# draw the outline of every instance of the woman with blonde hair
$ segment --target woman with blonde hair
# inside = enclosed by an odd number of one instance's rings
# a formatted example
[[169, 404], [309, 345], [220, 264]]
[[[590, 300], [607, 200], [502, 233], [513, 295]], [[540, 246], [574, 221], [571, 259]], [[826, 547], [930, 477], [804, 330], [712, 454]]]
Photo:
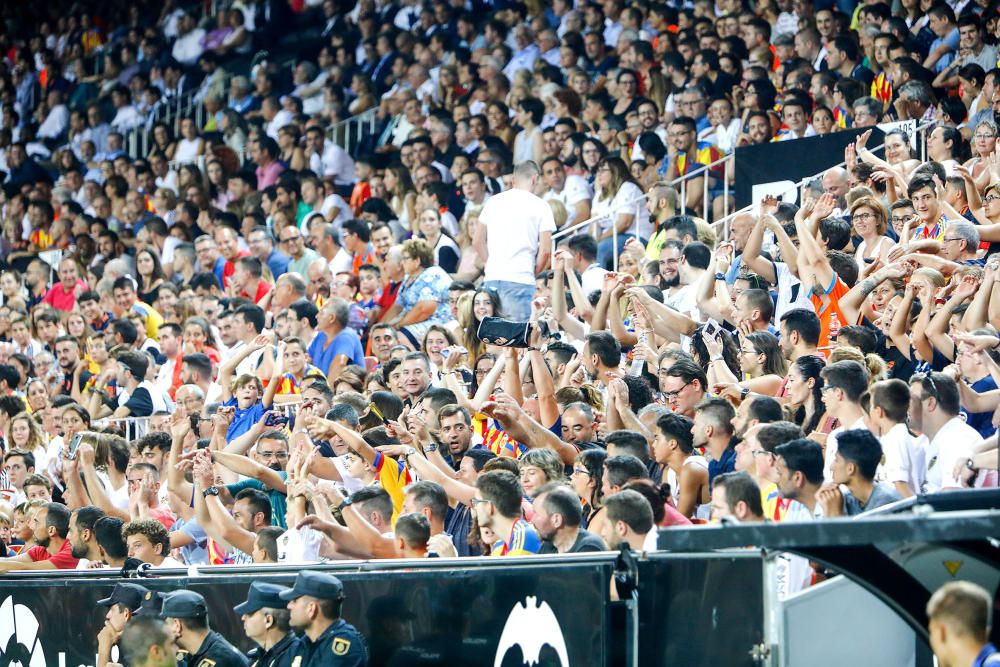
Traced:
[[887, 364], [882, 358], [872, 353], [864, 354], [857, 348], [852, 346], [840, 346], [831, 351], [829, 359], [829, 363], [834, 363], [838, 361], [851, 360], [859, 363], [867, 369], [869, 376], [868, 385], [869, 389], [877, 382], [886, 379], [887, 373]]
[[479, 224], [479, 216], [482, 210], [482, 206], [472, 205], [467, 207], [460, 221], [459, 232], [455, 240], [461, 250], [461, 258], [455, 275], [456, 279], [474, 282], [483, 274], [484, 264], [478, 252], [474, 249], [472, 241], [475, 236], [476, 230]]
[[35, 470], [40, 473], [48, 468], [48, 463], [51, 457], [47, 449], [48, 439], [38, 422], [27, 411], [19, 413], [10, 419], [5, 435], [7, 451], [15, 449], [32, 453], [35, 458]]

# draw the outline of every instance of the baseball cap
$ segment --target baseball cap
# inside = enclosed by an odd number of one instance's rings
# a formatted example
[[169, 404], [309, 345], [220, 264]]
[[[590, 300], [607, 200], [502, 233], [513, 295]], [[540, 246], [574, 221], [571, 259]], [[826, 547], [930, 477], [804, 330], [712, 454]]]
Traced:
[[281, 609], [286, 606], [286, 601], [280, 597], [280, 593], [287, 590], [287, 587], [265, 582], [253, 582], [249, 588], [247, 600], [234, 607], [234, 611], [240, 615], [253, 613], [263, 608], [274, 608]]
[[142, 604], [144, 598], [150, 591], [141, 585], [129, 583], [117, 583], [109, 597], [97, 601], [100, 606], [108, 607], [118, 604], [129, 609], [134, 612], [139, 609]]
[[164, 595], [162, 606], [159, 614], [160, 618], [176, 618], [183, 619], [200, 617], [207, 614], [207, 606], [203, 596], [192, 591], [180, 590]]
[[282, 600], [289, 601], [304, 596], [327, 600], [340, 600], [344, 598], [342, 582], [332, 575], [311, 571], [299, 572], [292, 589], [286, 589], [279, 594]]

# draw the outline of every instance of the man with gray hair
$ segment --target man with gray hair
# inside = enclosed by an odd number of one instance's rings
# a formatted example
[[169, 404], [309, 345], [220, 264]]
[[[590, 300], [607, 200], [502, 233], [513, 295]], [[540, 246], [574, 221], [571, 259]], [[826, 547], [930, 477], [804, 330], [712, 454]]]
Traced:
[[932, 90], [927, 83], [917, 80], [911, 80], [900, 86], [898, 98], [894, 103], [899, 120], [915, 119], [921, 122], [933, 120], [936, 114], [936, 109]]
[[480, 215], [480, 224], [476, 232], [474, 246], [485, 263], [485, 285], [496, 289], [500, 295], [502, 311], [512, 320], [526, 321], [530, 315], [536, 275], [547, 268], [551, 251], [551, 238], [555, 225], [551, 208], [544, 200], [534, 194], [540, 175], [540, 169], [532, 160], [516, 165], [512, 178], [512, 188], [490, 198], [486, 203]]
[[335, 378], [346, 365], [354, 364], [365, 368], [364, 351], [359, 338], [355, 332], [347, 326], [349, 315], [349, 303], [340, 297], [331, 297], [317, 313], [317, 334], [309, 346], [308, 353], [314, 365], [326, 374], [330, 378]]
[[853, 102], [854, 120], [854, 127], [870, 127], [875, 125], [879, 120], [882, 114], [882, 103], [873, 97], [869, 96], [865, 96], [857, 99]]
[[947, 225], [941, 243], [940, 257], [959, 264], [975, 266], [984, 266], [985, 260], [977, 257], [980, 235], [975, 225], [962, 219], [958, 221], [950, 221]]

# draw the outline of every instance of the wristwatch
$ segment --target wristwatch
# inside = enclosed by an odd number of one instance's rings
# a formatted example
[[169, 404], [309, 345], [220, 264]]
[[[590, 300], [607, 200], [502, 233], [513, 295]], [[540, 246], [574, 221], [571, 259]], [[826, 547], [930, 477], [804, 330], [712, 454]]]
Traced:
[[435, 442], [424, 447], [425, 452], [434, 452], [438, 450], [438, 446]]
[[203, 497], [214, 496], [219, 496], [221, 490], [216, 486], [211, 486], [203, 490]]
[[349, 497], [348, 497], [337, 506], [337, 511], [342, 512], [344, 508], [353, 504], [353, 500]]
[[750, 391], [751, 390], [747, 387], [743, 387], [740, 391], [740, 396], [741, 400], [743, 400], [749, 395]]
[[416, 449], [412, 447], [408, 447], [404, 452], [403, 456], [408, 459], [411, 455], [415, 455], [417, 453]]
[[977, 469], [974, 464], [974, 459], [970, 458], [965, 461], [965, 466], [968, 470], [973, 471], [977, 470]]
[[715, 275], [715, 279], [718, 281], [725, 280], [725, 274], [721, 273], [722, 272], [717, 272]]

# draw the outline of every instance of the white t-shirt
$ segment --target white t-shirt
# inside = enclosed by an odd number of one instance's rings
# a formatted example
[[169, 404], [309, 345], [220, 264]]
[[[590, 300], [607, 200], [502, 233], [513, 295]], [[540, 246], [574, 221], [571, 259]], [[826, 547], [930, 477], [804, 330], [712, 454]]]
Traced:
[[652, 232], [652, 226], [642, 190], [630, 181], [622, 184], [613, 197], [609, 199], [603, 199], [595, 198], [592, 213], [593, 217], [601, 216], [599, 223], [601, 233], [608, 230], [620, 215], [633, 215], [632, 225], [625, 232], [648, 240]]
[[808, 288], [797, 278], [792, 274], [784, 262], [773, 262], [777, 285], [778, 296], [775, 311], [775, 321], [780, 322], [781, 317], [790, 310], [801, 308], [814, 309], [808, 298]]
[[550, 207], [544, 200], [525, 190], [514, 188], [491, 197], [486, 203], [480, 215], [480, 223], [486, 226], [488, 258], [485, 267], [485, 280], [534, 285], [536, 259], [539, 247], [539, 237], [542, 232], [555, 232], [555, 224]]
[[834, 429], [828, 434], [825, 450], [824, 473], [824, 480], [827, 484], [833, 481], [832, 468], [834, 457], [838, 450], [838, 440], [839, 434], [847, 430], [867, 429], [863, 418], [858, 420], [848, 427], [841, 426]]
[[904, 423], [896, 425], [880, 438], [884, 454], [883, 478], [876, 477], [876, 481], [889, 483], [906, 482], [914, 493], [920, 493], [923, 487], [927, 470], [926, 454], [927, 440], [925, 436], [912, 436]]
[[325, 198], [320, 207], [320, 211], [324, 217], [328, 219], [331, 212], [336, 209], [338, 215], [329, 223], [333, 224], [339, 233], [342, 223], [353, 217], [353, 211], [347, 202], [339, 194], [332, 194]]
[[593, 190], [585, 179], [576, 175], [567, 175], [565, 181], [563, 189], [558, 193], [551, 189], [546, 192], [543, 197], [546, 201], [551, 200], [560, 201], [566, 208], [569, 214], [566, 225], [571, 225], [582, 220], [576, 220], [576, 207], [581, 201], [593, 199]]
[[930, 441], [926, 450], [927, 472], [923, 491], [928, 494], [943, 490], [961, 488], [961, 483], [954, 475], [954, 469], [957, 462], [970, 456], [972, 445], [981, 441], [982, 437], [960, 417], [956, 416], [947, 422]]

